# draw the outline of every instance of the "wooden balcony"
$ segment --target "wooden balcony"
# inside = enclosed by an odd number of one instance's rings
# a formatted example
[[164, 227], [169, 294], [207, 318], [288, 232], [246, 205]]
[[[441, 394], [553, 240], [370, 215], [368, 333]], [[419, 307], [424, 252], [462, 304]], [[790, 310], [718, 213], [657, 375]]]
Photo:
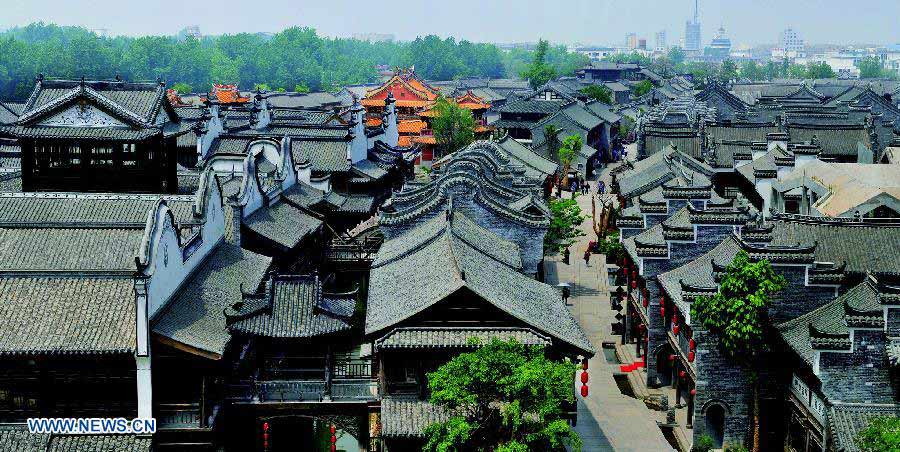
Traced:
[[371, 379], [337, 379], [328, 384], [322, 380], [274, 380], [251, 382], [243, 382], [230, 387], [230, 399], [235, 402], [252, 403], [295, 402], [308, 402], [355, 401], [364, 402], [377, 400], [379, 396], [377, 380]]

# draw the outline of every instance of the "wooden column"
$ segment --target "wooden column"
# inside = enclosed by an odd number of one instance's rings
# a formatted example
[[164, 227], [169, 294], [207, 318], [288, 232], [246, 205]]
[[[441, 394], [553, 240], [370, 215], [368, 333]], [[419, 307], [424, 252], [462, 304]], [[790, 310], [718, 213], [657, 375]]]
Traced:
[[331, 400], [332, 386], [333, 358], [333, 353], [332, 348], [330, 343], [327, 346], [325, 358], [325, 383], [324, 394], [323, 398], [326, 400]]

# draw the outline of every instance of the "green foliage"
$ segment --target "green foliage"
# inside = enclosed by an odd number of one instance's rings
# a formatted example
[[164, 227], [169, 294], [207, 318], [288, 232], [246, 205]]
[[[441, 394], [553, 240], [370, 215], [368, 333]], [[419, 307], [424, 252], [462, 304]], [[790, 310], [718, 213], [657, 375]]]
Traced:
[[828, 64], [824, 62], [818, 63], [808, 63], [806, 69], [808, 78], [812, 78], [816, 79], [821, 78], [833, 78], [836, 76], [834, 71]]
[[547, 63], [547, 55], [549, 47], [548, 41], [541, 39], [538, 44], [533, 56], [533, 60], [526, 70], [521, 73], [521, 77], [529, 81], [530, 85], [534, 90], [556, 77], [557, 73], [554, 67]]
[[769, 326], [768, 312], [772, 295], [784, 288], [788, 282], [775, 271], [767, 260], [751, 262], [748, 254], [742, 250], [726, 268], [718, 293], [712, 296], [698, 297], [691, 306], [691, 316], [717, 337], [720, 346], [728, 356], [744, 365], [753, 366], [760, 354], [767, 350], [765, 330]]
[[623, 244], [619, 240], [619, 231], [613, 231], [606, 235], [603, 239], [598, 242], [597, 247], [598, 253], [605, 255], [609, 259], [617, 262], [624, 252]]
[[432, 119], [432, 125], [440, 156], [446, 155], [464, 147], [474, 141], [474, 134], [475, 122], [471, 111], [460, 107], [455, 102], [439, 96], [434, 107], [438, 115]]
[[171, 88], [180, 94], [185, 94], [192, 93], [192, 89], [191, 86], [185, 83], [175, 83]]
[[302, 83], [301, 83], [294, 86], [294, 92], [303, 93], [308, 93], [310, 92], [310, 88], [304, 84]]
[[577, 134], [572, 134], [564, 139], [560, 148], [557, 154], [560, 163], [564, 168], [564, 173], [567, 173], [574, 159], [582, 149], [584, 143], [582, 137]]
[[857, 445], [862, 452], [874, 452], [895, 451], [900, 450], [900, 418], [893, 416], [885, 416], [872, 419], [867, 427], [859, 433], [855, 440]]
[[741, 66], [740, 71], [740, 76], [744, 78], [748, 79], [752, 81], [758, 81], [767, 79], [765, 69], [759, 66], [754, 60], [749, 60], [744, 62]]
[[860, 71], [860, 79], [889, 78], [890, 71], [886, 71], [880, 59], [874, 56], [868, 56], [861, 59], [856, 65]]
[[604, 61], [608, 61], [618, 63], [630, 63], [639, 64], [643, 66], [650, 66], [652, 62], [652, 59], [640, 53], [634, 51], [630, 53], [616, 53], [608, 55], [602, 59]]
[[605, 104], [610, 105], [614, 102], [613, 93], [610, 89], [605, 86], [601, 85], [588, 85], [580, 91], [590, 98], [598, 101]]
[[709, 435], [701, 435], [691, 448], [691, 452], [709, 452], [716, 448], [714, 441]]
[[719, 82], [724, 84], [729, 82], [738, 78], [738, 68], [735, 62], [729, 59], [725, 59], [722, 63], [719, 70]]
[[544, 135], [548, 145], [549, 155], [557, 155], [561, 144], [559, 138], [559, 133], [563, 130], [558, 127], [552, 124], [547, 124], [544, 129]]
[[708, 79], [718, 79], [719, 68], [716, 64], [705, 62], [691, 62], [683, 64], [679, 69], [679, 72], [692, 74], [693, 82], [700, 87], [704, 86]]
[[424, 449], [438, 451], [495, 451], [522, 452], [532, 450], [563, 450], [566, 446], [579, 450], [582, 442], [563, 418], [563, 403], [574, 402], [572, 387], [575, 374], [574, 364], [547, 359], [540, 347], [527, 347], [513, 340], [506, 342], [495, 339], [472, 352], [462, 353], [428, 375], [430, 402], [444, 407], [455, 414], [447, 421], [429, 426], [424, 433], [427, 441]]
[[740, 444], [730, 445], [732, 444], [725, 444], [723, 450], [725, 452], [748, 452], [748, 450], [744, 445]]
[[[35, 23], [24, 27], [17, 27], [0, 33], [0, 98], [25, 98], [32, 90], [35, 76], [40, 73], [57, 78], [112, 79], [118, 74], [127, 80], [152, 80], [179, 81], [205, 93], [213, 83], [237, 83], [244, 90], [259, 84], [268, 85], [272, 90], [305, 87], [313, 91], [335, 91], [346, 85], [375, 82], [378, 78], [377, 66], [400, 67], [414, 66], [418, 74], [427, 79], [451, 79], [465, 77], [515, 77], [532, 61], [535, 52], [520, 50], [506, 54], [494, 45], [427, 36], [408, 42], [373, 42], [319, 36], [312, 28], [291, 27], [271, 36], [253, 33], [244, 33], [196, 38], [175, 36], [101, 37], [84, 28]], [[585, 56], [567, 52], [564, 47], [546, 48], [545, 60], [557, 73], [569, 74], [585, 64]]]
[[684, 63], [686, 55], [684, 51], [679, 47], [673, 47], [668, 51], [667, 56], [670, 62], [676, 67]]
[[587, 235], [578, 228], [587, 218], [583, 213], [575, 199], [555, 199], [551, 198], [548, 202], [552, 214], [550, 225], [544, 239], [544, 249], [546, 254], [554, 254], [562, 251], [575, 243], [576, 238]]
[[653, 83], [649, 80], [643, 80], [634, 85], [633, 90], [635, 97], [639, 97], [644, 95], [648, 93], [653, 89]]

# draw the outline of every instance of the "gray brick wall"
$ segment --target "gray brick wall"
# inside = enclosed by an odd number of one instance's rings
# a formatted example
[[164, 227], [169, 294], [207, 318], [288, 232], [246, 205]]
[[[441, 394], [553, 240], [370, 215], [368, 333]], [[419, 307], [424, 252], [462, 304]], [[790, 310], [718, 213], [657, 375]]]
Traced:
[[832, 353], [824, 352], [820, 353], [819, 376], [825, 394], [831, 402], [890, 403], [895, 402], [895, 392], [897, 388], [892, 387], [885, 355], [886, 340], [883, 331], [861, 330], [854, 330], [854, 353]]

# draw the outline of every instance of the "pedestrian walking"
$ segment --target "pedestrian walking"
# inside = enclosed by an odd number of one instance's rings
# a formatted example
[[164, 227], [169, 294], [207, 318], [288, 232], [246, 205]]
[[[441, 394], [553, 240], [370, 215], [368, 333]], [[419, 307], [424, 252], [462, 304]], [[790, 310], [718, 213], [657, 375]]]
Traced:
[[586, 266], [590, 266], [589, 263], [591, 254], [590, 249], [586, 249], [584, 255], [584, 259]]
[[563, 254], [564, 262], [567, 265], [571, 264], [570, 263], [570, 251], [568, 247], [566, 248], [565, 249]]
[[602, 195], [605, 193], [605, 184], [603, 181], [599, 181], [598, 184], [598, 192], [601, 196]]

